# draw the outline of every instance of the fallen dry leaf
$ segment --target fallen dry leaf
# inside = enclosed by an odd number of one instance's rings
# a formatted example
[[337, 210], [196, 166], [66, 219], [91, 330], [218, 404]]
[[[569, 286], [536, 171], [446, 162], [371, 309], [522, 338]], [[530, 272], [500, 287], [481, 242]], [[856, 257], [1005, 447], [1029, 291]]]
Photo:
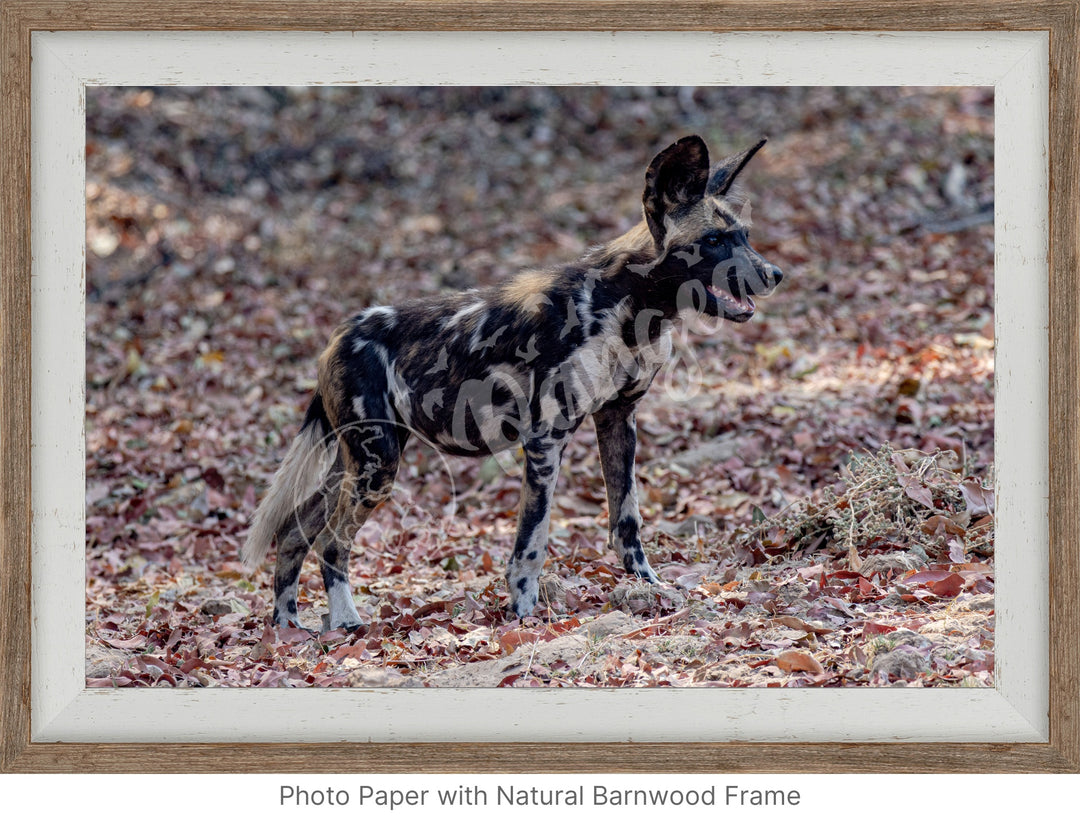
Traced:
[[787, 673], [799, 671], [819, 674], [824, 673], [824, 669], [813, 656], [799, 650], [788, 650], [776, 657], [775, 664]]

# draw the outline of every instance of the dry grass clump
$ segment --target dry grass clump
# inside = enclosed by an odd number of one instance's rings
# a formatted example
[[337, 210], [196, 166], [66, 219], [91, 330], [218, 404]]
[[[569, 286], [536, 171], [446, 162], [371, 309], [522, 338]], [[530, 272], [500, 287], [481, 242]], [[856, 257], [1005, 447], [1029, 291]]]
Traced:
[[965, 475], [963, 465], [952, 451], [923, 452], [912, 449], [898, 450], [886, 443], [874, 454], [852, 454], [837, 483], [793, 504], [772, 517], [761, 516], [751, 535], [767, 555], [833, 547], [857, 560], [859, 554], [916, 549], [961, 564], [969, 554], [993, 555], [993, 489], [978, 478]]

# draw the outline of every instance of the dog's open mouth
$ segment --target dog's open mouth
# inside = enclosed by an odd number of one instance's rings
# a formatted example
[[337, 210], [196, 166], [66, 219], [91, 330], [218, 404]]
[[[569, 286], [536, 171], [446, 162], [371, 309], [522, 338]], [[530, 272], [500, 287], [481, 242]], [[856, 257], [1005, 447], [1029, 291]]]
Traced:
[[748, 295], [740, 299], [714, 285], [706, 285], [707, 289], [710, 295], [716, 299], [720, 307], [722, 314], [726, 319], [737, 322], [746, 322], [753, 316], [756, 306], [752, 297]]

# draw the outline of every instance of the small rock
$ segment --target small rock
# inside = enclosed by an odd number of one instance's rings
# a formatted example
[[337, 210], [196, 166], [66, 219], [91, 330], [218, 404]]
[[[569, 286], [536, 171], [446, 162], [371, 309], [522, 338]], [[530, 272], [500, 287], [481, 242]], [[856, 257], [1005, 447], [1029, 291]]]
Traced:
[[995, 600], [993, 594], [985, 594], [983, 595], [971, 595], [957, 600], [957, 609], [974, 612], [992, 612], [995, 608]]
[[[739, 442], [736, 438], [730, 436], [719, 439], [715, 439], [679, 453], [664, 461], [662, 465], [693, 473], [697, 472], [705, 466], [725, 462], [738, 454]], [[656, 465], [660, 465], [660, 461], [656, 461]]]
[[776, 591], [777, 598], [786, 604], [795, 604], [802, 601], [809, 593], [809, 589], [806, 584], [797, 582], [793, 582], [781, 585]]
[[879, 652], [883, 650], [891, 650], [900, 646], [908, 646], [926, 652], [932, 648], [932, 642], [926, 637], [906, 628], [902, 628], [882, 636], [875, 640], [875, 649]]
[[601, 638], [625, 633], [635, 629], [639, 623], [629, 615], [619, 610], [615, 610], [593, 619], [581, 625], [580, 630], [581, 634]]
[[118, 651], [110, 647], [106, 647], [89, 639], [86, 644], [85, 655], [85, 677], [90, 678], [100, 678], [118, 675], [125, 667], [131, 653]]
[[912, 646], [906, 645], [900, 645], [894, 649], [874, 656], [869, 668], [872, 673], [897, 677], [910, 681], [928, 670], [928, 664], [927, 657]]
[[860, 569], [860, 574], [867, 575], [882, 572], [906, 572], [910, 570], [919, 568], [927, 563], [928, 558], [922, 547], [914, 546], [910, 550], [906, 551], [875, 555], [867, 557]]
[[692, 661], [700, 657], [702, 651], [708, 643], [708, 639], [702, 636], [676, 635], [669, 636], [658, 636], [642, 641], [642, 647], [645, 651], [666, 657], [673, 665]]
[[241, 613], [245, 615], [250, 613], [249, 607], [242, 601], [236, 598], [210, 598], [203, 602], [200, 608], [201, 612], [207, 615], [214, 616], [218, 616], [233, 613]]
[[612, 592], [610, 601], [612, 606], [634, 614], [640, 614], [661, 607], [667, 608], [680, 607], [687, 601], [685, 595], [672, 587], [662, 584], [637, 583], [633, 584], [620, 584]]
[[590, 650], [585, 634], [573, 633], [551, 640], [520, 647], [508, 656], [498, 659], [466, 663], [431, 675], [426, 682], [428, 687], [495, 687], [508, 677], [517, 673], [524, 674], [534, 666], [549, 665], [558, 662], [573, 664], [581, 662]]
[[365, 667], [350, 672], [345, 683], [350, 687], [384, 687], [389, 688], [406, 687], [422, 687], [423, 683], [415, 677], [403, 675], [398, 671], [391, 668], [385, 669], [370, 667]]
[[210, 509], [208, 499], [206, 482], [201, 479], [193, 482], [181, 485], [156, 498], [155, 506], [173, 509], [179, 518], [192, 521], [202, 520], [208, 514]]
[[548, 574], [540, 577], [539, 582], [539, 602], [557, 612], [565, 612], [567, 608], [565, 603], [567, 588], [558, 575]]
[[663, 521], [660, 527], [663, 531], [678, 537], [693, 537], [700, 533], [713, 532], [716, 528], [716, 524], [712, 519], [702, 516], [693, 515], [678, 523]]

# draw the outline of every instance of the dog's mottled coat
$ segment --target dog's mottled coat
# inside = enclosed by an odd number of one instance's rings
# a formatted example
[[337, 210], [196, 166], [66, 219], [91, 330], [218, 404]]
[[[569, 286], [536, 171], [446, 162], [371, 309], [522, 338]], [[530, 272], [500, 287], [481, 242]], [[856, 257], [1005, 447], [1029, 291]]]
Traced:
[[338, 326], [318, 363], [318, 387], [301, 429], [256, 516], [242, 553], [246, 563], [258, 564], [277, 540], [273, 623], [297, 625], [297, 586], [302, 560], [312, 548], [319, 559], [329, 601], [328, 628], [360, 625], [348, 583], [348, 561], [353, 537], [372, 511], [390, 495], [404, 444], [414, 433], [449, 454], [478, 456], [522, 445], [525, 461], [517, 534], [506, 569], [511, 611], [522, 618], [531, 613], [538, 598], [538, 579], [547, 553], [550, 506], [564, 447], [584, 418], [593, 415], [609, 508], [609, 540], [629, 575], [658, 581], [642, 549], [634, 469], [636, 438], [634, 408], [671, 352], [670, 328], [678, 313], [691, 311], [743, 322], [755, 312], [752, 296], [769, 294], [783, 275], [750, 247], [738, 200], [731, 199], [731, 183], [764, 141], [710, 168], [705, 142], [692, 135], [659, 152], [647, 170], [643, 202], [644, 220], [627, 233], [570, 265], [522, 273], [504, 286], [365, 309]]

